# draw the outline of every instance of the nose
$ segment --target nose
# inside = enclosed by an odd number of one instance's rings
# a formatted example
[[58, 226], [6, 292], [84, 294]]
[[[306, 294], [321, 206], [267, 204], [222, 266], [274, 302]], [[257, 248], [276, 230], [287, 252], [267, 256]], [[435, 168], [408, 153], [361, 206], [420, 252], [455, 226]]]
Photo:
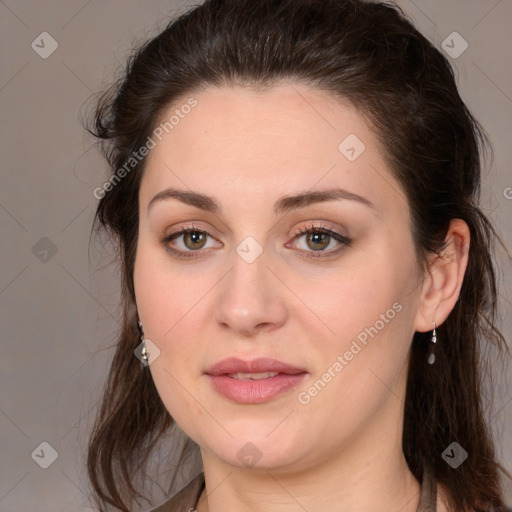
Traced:
[[283, 295], [283, 285], [266, 265], [265, 250], [257, 259], [250, 263], [246, 262], [235, 251], [232, 261], [232, 267], [217, 291], [215, 313], [215, 319], [224, 329], [228, 328], [240, 335], [248, 337], [259, 333], [276, 329], [285, 323], [288, 314]]

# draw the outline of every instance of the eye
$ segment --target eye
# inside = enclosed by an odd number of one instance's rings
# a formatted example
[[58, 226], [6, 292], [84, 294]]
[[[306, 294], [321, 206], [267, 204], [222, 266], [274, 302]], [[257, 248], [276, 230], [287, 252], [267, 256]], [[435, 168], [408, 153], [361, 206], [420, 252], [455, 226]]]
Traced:
[[[305, 248], [301, 248], [300, 250], [309, 253], [305, 256], [314, 258], [319, 257], [325, 257], [334, 253], [339, 253], [338, 249], [325, 250], [330, 246], [335, 245], [350, 246], [353, 241], [349, 238], [344, 236], [337, 232], [322, 226], [316, 226], [312, 225], [300, 229], [294, 238], [296, 240], [304, 239], [306, 246]], [[316, 252], [320, 254], [312, 254]]]
[[[295, 235], [293, 240], [299, 240], [304, 238], [306, 244], [305, 248], [299, 248], [300, 252], [305, 253], [304, 256], [310, 258], [318, 258], [327, 257], [333, 254], [337, 254], [340, 249], [325, 250], [331, 246], [350, 246], [353, 240], [335, 231], [322, 226], [316, 226], [312, 225], [300, 229]], [[204, 251], [200, 251], [209, 247], [223, 245], [219, 242], [207, 247], [208, 238], [214, 238], [208, 231], [194, 226], [190, 226], [170, 234], [161, 241], [164, 247], [174, 255], [185, 258], [198, 257]], [[291, 247], [289, 242], [285, 247]]]
[[[162, 241], [167, 250], [180, 257], [193, 257], [198, 256], [193, 252], [200, 252], [200, 249], [207, 248], [207, 237], [214, 237], [206, 230], [191, 226], [173, 233], [165, 237]], [[176, 240], [181, 243], [170, 243]]]

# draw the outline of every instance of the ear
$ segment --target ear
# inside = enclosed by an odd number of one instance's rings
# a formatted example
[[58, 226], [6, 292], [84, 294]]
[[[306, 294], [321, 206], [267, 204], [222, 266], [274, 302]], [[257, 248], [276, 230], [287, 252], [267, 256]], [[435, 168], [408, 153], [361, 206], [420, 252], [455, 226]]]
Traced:
[[447, 246], [439, 255], [433, 254], [429, 259], [429, 267], [423, 285], [414, 324], [414, 330], [418, 332], [426, 332], [433, 329], [433, 321], [438, 327], [446, 320], [458, 300], [468, 261], [470, 241], [470, 231], [468, 225], [462, 219], [452, 219], [445, 240]]

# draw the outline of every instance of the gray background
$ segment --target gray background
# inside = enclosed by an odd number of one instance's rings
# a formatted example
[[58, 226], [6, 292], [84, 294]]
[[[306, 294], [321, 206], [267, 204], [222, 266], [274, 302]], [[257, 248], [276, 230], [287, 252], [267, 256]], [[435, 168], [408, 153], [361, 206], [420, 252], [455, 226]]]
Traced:
[[[0, 86], [2, 181], [0, 192], [1, 260], [0, 291], [2, 349], [1, 357], [0, 426], [3, 453], [0, 463], [0, 511], [87, 511], [87, 485], [83, 466], [85, 446], [112, 353], [120, 316], [117, 277], [110, 257], [96, 241], [88, 247], [90, 228], [97, 201], [91, 192], [104, 181], [106, 166], [80, 124], [79, 115], [91, 94], [105, 88], [137, 42], [153, 34], [188, 3], [172, 1], [96, 0], [0, 0]], [[511, 0], [418, 0], [398, 2], [437, 47], [454, 31], [458, 32], [470, 46], [457, 58], [449, 57], [455, 67], [462, 97], [489, 134], [495, 151], [494, 160], [485, 170], [482, 204], [495, 223], [507, 246], [511, 247], [512, 176], [511, 169], [512, 79], [510, 66], [512, 5]], [[512, 471], [512, 404], [509, 386], [511, 365], [498, 383], [494, 417], [500, 456], [508, 470]], [[510, 266], [503, 260], [499, 270], [500, 294], [504, 314], [503, 332], [509, 341], [512, 333], [510, 294], [512, 288]], [[47, 32], [59, 43], [56, 51], [44, 60], [31, 46], [34, 40], [42, 47], [40, 33]], [[42, 442], [49, 443], [59, 457], [45, 470], [37, 462], [50, 462], [50, 451]], [[507, 483], [507, 500], [512, 504], [512, 483]], [[461, 50], [460, 42], [447, 40], [455, 50]], [[48, 38], [40, 52], [51, 49]]]

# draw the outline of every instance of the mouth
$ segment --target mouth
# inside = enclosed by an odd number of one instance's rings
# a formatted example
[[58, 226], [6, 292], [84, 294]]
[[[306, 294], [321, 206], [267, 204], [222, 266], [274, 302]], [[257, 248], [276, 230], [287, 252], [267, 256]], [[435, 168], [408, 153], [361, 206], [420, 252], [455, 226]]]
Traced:
[[266, 371], [268, 372], [251, 373], [243, 372], [239, 372], [227, 374], [225, 376], [240, 380], [250, 379], [255, 380], [259, 380], [274, 377], [280, 373], [278, 372], [274, 372]]
[[238, 403], [253, 404], [266, 402], [277, 396], [296, 387], [304, 378], [308, 374], [305, 370], [282, 362], [275, 359], [261, 358], [250, 361], [244, 361], [233, 357], [222, 361], [211, 367], [205, 372], [214, 390], [225, 398]]

